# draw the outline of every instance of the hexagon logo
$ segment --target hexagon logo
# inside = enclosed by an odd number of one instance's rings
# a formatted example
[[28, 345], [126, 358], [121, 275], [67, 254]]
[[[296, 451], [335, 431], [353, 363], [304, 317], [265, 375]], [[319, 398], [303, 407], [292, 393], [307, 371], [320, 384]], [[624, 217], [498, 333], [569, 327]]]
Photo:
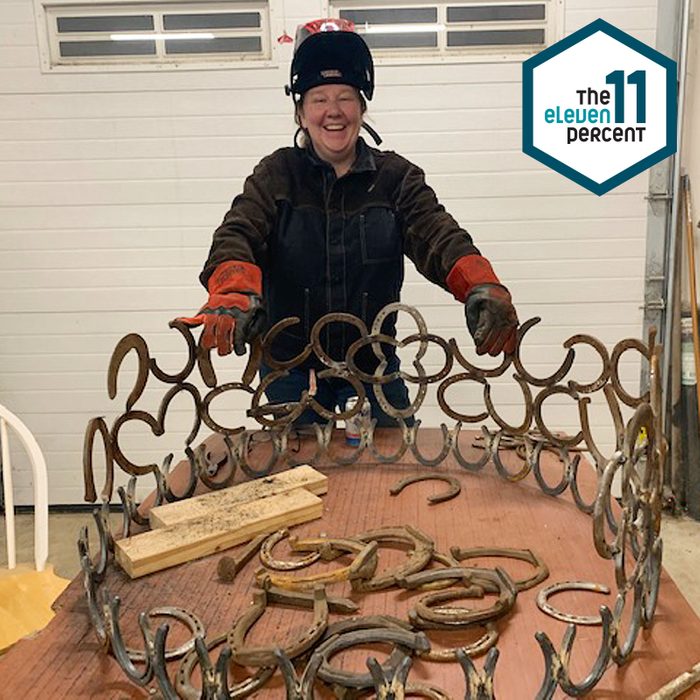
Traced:
[[598, 195], [602, 195], [676, 152], [676, 62], [600, 18], [523, 62], [523, 152]]

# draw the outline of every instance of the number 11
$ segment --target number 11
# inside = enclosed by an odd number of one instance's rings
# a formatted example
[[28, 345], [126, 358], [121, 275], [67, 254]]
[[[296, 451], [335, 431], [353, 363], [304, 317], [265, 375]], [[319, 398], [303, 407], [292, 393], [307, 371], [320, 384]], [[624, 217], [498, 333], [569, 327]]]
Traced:
[[[646, 123], [646, 72], [643, 70], [638, 70], [627, 76], [627, 83], [636, 86], [636, 123]], [[612, 84], [614, 88], [615, 112], [615, 123], [624, 123], [625, 106], [624, 101], [624, 71], [617, 70], [610, 73], [606, 76], [606, 84]]]

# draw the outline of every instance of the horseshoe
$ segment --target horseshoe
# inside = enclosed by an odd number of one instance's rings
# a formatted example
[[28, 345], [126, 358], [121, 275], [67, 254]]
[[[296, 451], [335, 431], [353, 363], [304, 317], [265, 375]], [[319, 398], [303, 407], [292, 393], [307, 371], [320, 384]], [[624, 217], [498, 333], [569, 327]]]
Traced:
[[[442, 591], [430, 594], [420, 599], [409, 613], [409, 618], [415, 626], [425, 629], [452, 629], [466, 626], [479, 622], [493, 621], [509, 613], [516, 600], [517, 590], [510, 576], [498, 566], [495, 570], [475, 568], [471, 569], [473, 585], [467, 589]], [[483, 596], [484, 592], [498, 594], [498, 599], [491, 607], [483, 609], [474, 609], [459, 607], [444, 607], [444, 603], [459, 599], [479, 597]]]
[[[270, 585], [268, 580], [263, 587], [267, 594], [268, 603], [283, 605], [307, 609], [314, 609], [315, 599], [315, 594], [302, 591], [291, 591]], [[356, 613], [359, 608], [358, 604], [346, 598], [327, 596], [327, 600], [329, 612], [341, 614], [349, 614]], [[329, 637], [328, 632], [329, 626], [323, 634], [323, 638]]]
[[261, 546], [259, 555], [262, 562], [267, 568], [284, 571], [294, 570], [306, 567], [316, 562], [321, 556], [320, 551], [311, 552], [305, 556], [295, 560], [286, 560], [284, 561], [276, 559], [272, 556], [272, 551], [277, 543], [290, 536], [288, 529], [284, 528], [268, 536], [263, 542]]
[[262, 358], [265, 364], [273, 371], [284, 371], [300, 365], [309, 357], [312, 352], [312, 346], [309, 342], [302, 351], [292, 359], [284, 361], [277, 361], [271, 354], [271, 349], [274, 340], [282, 331], [291, 326], [301, 323], [300, 317], [289, 317], [281, 320], [269, 329], [262, 341]]
[[371, 674], [354, 672], [333, 668], [329, 663], [328, 659], [337, 653], [351, 647], [384, 642], [396, 645], [390, 659], [383, 665], [388, 672], [397, 665], [405, 654], [405, 649], [410, 649], [416, 651], [425, 651], [430, 647], [426, 636], [420, 632], [411, 632], [391, 627], [381, 628], [365, 629], [334, 636], [329, 639], [317, 648], [316, 652], [323, 660], [318, 671], [318, 676], [327, 683], [336, 684], [346, 688], [364, 688], [374, 686]]
[[[204, 626], [198, 617], [182, 608], [170, 606], [154, 607], [145, 613], [150, 622], [153, 617], [171, 617], [189, 627], [192, 633], [192, 637], [181, 645], [171, 650], [166, 650], [163, 658], [167, 661], [173, 660], [184, 656], [194, 649], [196, 637], [204, 638], [205, 634], [205, 630]], [[125, 648], [126, 652], [132, 661], [146, 661], [146, 652], [144, 651]]]
[[524, 378], [529, 384], [539, 387], [544, 387], [556, 384], [562, 380], [567, 375], [573, 364], [575, 356], [575, 350], [571, 347], [567, 348], [567, 353], [560, 367], [553, 374], [548, 377], [540, 378], [535, 377], [524, 368], [520, 359], [520, 347], [526, 333], [541, 321], [541, 317], [533, 317], [520, 325], [517, 335], [517, 349], [513, 359], [514, 365], [518, 374]]
[[[249, 646], [245, 645], [245, 637], [255, 623], [262, 615], [269, 602], [267, 592], [263, 589], [256, 589], [253, 594], [253, 604], [236, 622], [234, 626], [228, 633], [228, 642], [232, 650], [232, 657], [237, 663], [248, 666], [261, 667], [273, 665], [277, 660], [275, 653], [278, 644], [268, 648], [264, 647]], [[322, 586], [317, 586], [314, 590], [314, 612], [312, 624], [292, 641], [287, 643], [282, 649], [287, 656], [292, 659], [309, 650], [323, 634], [327, 626], [329, 610], [325, 590]]]
[[500, 557], [521, 560], [527, 562], [537, 569], [534, 574], [528, 578], [518, 580], [514, 582], [515, 588], [520, 592], [534, 587], [546, 579], [549, 575], [549, 571], [546, 565], [532, 550], [526, 549], [494, 548], [482, 547], [468, 548], [451, 547], [451, 555], [459, 562], [469, 559], [481, 557]]
[[[186, 700], [200, 700], [206, 688], [195, 688], [191, 681], [191, 676], [197, 666], [204, 666], [201, 670], [202, 675], [206, 677], [207, 668], [202, 663], [196, 649], [188, 653], [182, 661], [178, 669], [176, 679], [176, 686], [179, 694]], [[235, 698], [245, 698], [264, 686], [276, 670], [276, 663], [270, 666], [258, 668], [254, 675], [229, 687], [227, 682], [227, 691], [231, 694], [226, 697]], [[202, 643], [207, 653], [225, 643], [228, 636], [224, 633]]]
[[143, 337], [134, 332], [123, 337], [118, 343], [113, 352], [109, 363], [107, 380], [109, 398], [113, 400], [117, 394], [117, 377], [123, 360], [130, 350], [134, 350], [138, 357], [138, 370], [135, 382], [126, 402], [126, 409], [129, 413], [142, 394], [147, 382], [149, 370], [149, 352], [146, 342]]
[[427, 499], [430, 505], [434, 505], [454, 498], [460, 494], [461, 490], [461, 483], [456, 477], [442, 474], [421, 474], [404, 478], [395, 484], [390, 489], [390, 494], [394, 496], [398, 495], [407, 486], [414, 483], [431, 480], [444, 481], [451, 487], [443, 493], [430, 496]]
[[[451, 448], [451, 436], [446, 425], [443, 422], [440, 427], [442, 434], [443, 447], [439, 453], [433, 457], [427, 457], [421, 453], [418, 447], [418, 432], [422, 421], [418, 418], [409, 429], [411, 437], [410, 440], [410, 450], [421, 465], [431, 467], [440, 465], [448, 455]], [[433, 504], [439, 502], [438, 500], [432, 500], [438, 497], [435, 497], [427, 499]], [[448, 500], [451, 496], [440, 500]]]
[[114, 460], [126, 473], [137, 476], [149, 473], [154, 471], [158, 468], [157, 464], [138, 465], [130, 461], [123, 453], [119, 444], [119, 432], [124, 423], [132, 421], [139, 421], [148, 425], [155, 436], [161, 436], [163, 432], [162, 428], [157, 419], [147, 412], [130, 410], [125, 413], [120, 415], [115, 421], [111, 430], [111, 441]]
[[597, 391], [605, 385], [610, 375], [610, 358], [608, 354], [607, 349], [603, 343], [595, 337], [584, 334], [577, 334], [567, 339], [563, 344], [564, 348], [569, 349], [576, 344], [586, 344], [592, 347], [600, 356], [602, 363], [602, 369], [600, 374], [597, 379], [592, 382], [585, 384], [572, 380], [569, 381], [569, 386], [573, 391], [581, 393], [592, 393]]
[[187, 325], [177, 319], [169, 322], [169, 327], [177, 330], [184, 338], [187, 344], [188, 352], [188, 358], [184, 367], [181, 371], [175, 374], [169, 374], [160, 369], [154, 357], [150, 359], [149, 367], [154, 376], [161, 382], [177, 384], [185, 382], [194, 368], [196, 362], [197, 354], [196, 344], [190, 329]]
[[323, 363], [326, 367], [341, 370], [345, 369], [346, 365], [345, 361], [337, 361], [330, 357], [322, 346], [320, 335], [322, 330], [325, 326], [335, 322], [346, 323], [358, 329], [362, 338], [367, 336], [367, 329], [365, 323], [351, 313], [328, 313], [314, 323], [310, 333], [310, 343], [316, 355]]
[[458, 651], [462, 651], [470, 657], [477, 657], [487, 652], [497, 643], [499, 635], [498, 631], [493, 622], [488, 621], [484, 623], [478, 623], [485, 628], [484, 634], [478, 639], [470, 644], [461, 647], [439, 650], [440, 651], [431, 649], [426, 652], [417, 652], [418, 657], [432, 661], [447, 662], [458, 660]]
[[543, 588], [539, 592], [536, 601], [539, 609], [546, 614], [554, 618], [564, 622], [583, 625], [602, 625], [603, 621], [601, 616], [589, 616], [577, 615], [562, 612], [553, 606], [548, 602], [548, 598], [552, 595], [559, 592], [572, 590], [579, 591], [590, 591], [602, 594], [610, 594], [610, 589], [605, 585], [592, 582], [578, 581], [567, 581], [553, 584]]
[[610, 380], [615, 391], [619, 399], [629, 407], [635, 408], [644, 402], [649, 401], [650, 395], [649, 389], [641, 397], [634, 397], [627, 393], [623, 387], [619, 377], [619, 361], [623, 353], [632, 349], [637, 350], [645, 359], [650, 360], [651, 353], [644, 343], [637, 339], [631, 338], [623, 340], [616, 344], [611, 354], [610, 361]]
[[285, 589], [297, 591], [312, 590], [318, 585], [350, 580], [355, 583], [356, 579], [365, 578], [373, 575], [377, 565], [377, 542], [372, 542], [368, 544], [359, 541], [335, 538], [309, 538], [299, 539], [290, 536], [290, 545], [293, 551], [314, 551], [329, 552], [332, 560], [346, 551], [355, 555], [353, 562], [347, 566], [302, 577], [262, 570], [256, 574], [256, 582], [263, 588], [267, 585], [277, 586]]
[[393, 569], [363, 580], [355, 579], [350, 582], [354, 591], [373, 591], [382, 590], [394, 586], [400, 578], [420, 571], [431, 561], [434, 550], [434, 544], [433, 540], [420, 531], [410, 526], [402, 527], [385, 527], [368, 531], [356, 536], [356, 539], [373, 544], [384, 543], [391, 545], [407, 546], [410, 548], [405, 561]]
[[94, 503], [97, 498], [94, 481], [93, 449], [95, 437], [98, 431], [102, 439], [105, 451], [105, 482], [100, 495], [103, 501], [110, 501], [112, 497], [114, 478], [114, 461], [111, 441], [109, 431], [103, 417], [97, 417], [89, 420], [85, 434], [83, 448], [83, 464], [84, 498], [87, 502]]

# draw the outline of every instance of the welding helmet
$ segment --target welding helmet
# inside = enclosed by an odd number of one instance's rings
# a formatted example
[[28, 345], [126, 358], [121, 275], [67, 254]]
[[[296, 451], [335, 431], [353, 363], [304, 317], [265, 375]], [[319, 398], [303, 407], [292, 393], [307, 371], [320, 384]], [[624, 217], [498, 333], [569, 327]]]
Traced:
[[290, 82], [286, 88], [287, 94], [291, 94], [295, 101], [311, 88], [325, 84], [345, 84], [357, 88], [368, 101], [372, 99], [374, 88], [374, 68], [371, 53], [363, 38], [355, 32], [354, 23], [348, 20], [333, 18], [314, 20], [298, 27], [295, 40], [295, 51], [291, 65]]

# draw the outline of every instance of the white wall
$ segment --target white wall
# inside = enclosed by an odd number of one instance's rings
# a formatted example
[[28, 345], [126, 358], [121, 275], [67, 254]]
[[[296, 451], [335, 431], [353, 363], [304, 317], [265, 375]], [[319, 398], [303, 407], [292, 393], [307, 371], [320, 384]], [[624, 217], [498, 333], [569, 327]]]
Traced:
[[[21, 417], [35, 434], [48, 459], [51, 503], [81, 502], [81, 456], [84, 427], [90, 417], [104, 414], [109, 422], [123, 410], [130, 375], [122, 376], [118, 400], [108, 401], [105, 373], [114, 344], [128, 331], [142, 334], [162, 366], [175, 372], [184, 360], [178, 333], [167, 329], [169, 319], [198, 308], [205, 297], [196, 279], [214, 229], [258, 158], [292, 140], [291, 102], [281, 90], [288, 77], [289, 45], [276, 47], [279, 67], [267, 69], [59, 74], [41, 74], [32, 0], [0, 0], [0, 401]], [[544, 319], [527, 345], [528, 369], [539, 376], [551, 373], [565, 356], [561, 343], [575, 332], [593, 333], [610, 347], [619, 339], [641, 333], [646, 222], [646, 173], [602, 197], [594, 196], [521, 153], [520, 63], [474, 63], [440, 66], [377, 66], [377, 92], [369, 112], [385, 143], [421, 165], [446, 206], [470, 232], [512, 292], [522, 321], [537, 314]], [[657, 0], [565, 0], [566, 34], [601, 16], [653, 46]], [[425, 312], [431, 330], [468, 345], [461, 307], [409, 269], [403, 300]], [[178, 449], [189, 429], [190, 404], [180, 398], [160, 440], [134, 430], [124, 443], [134, 461], [147, 461]], [[285, 14], [276, 12], [272, 37], [322, 13], [321, 1], [286, 0]], [[507, 419], [518, 420], [519, 389], [510, 378], [494, 389], [495, 401]], [[583, 349], [573, 378], [587, 382], [598, 375], [599, 363]], [[559, 414], [551, 407], [545, 415], [564, 430], [574, 428], [574, 403], [565, 399]], [[239, 379], [243, 363], [236, 358], [217, 363], [221, 381]], [[623, 361], [622, 377], [631, 392], [637, 387], [638, 358]], [[28, 473], [20, 470], [18, 502], [31, 501]], [[592, 422], [605, 440], [610, 436], [606, 414], [598, 410]], [[152, 385], [141, 405], [153, 411], [163, 391]], [[440, 422], [433, 396], [423, 412], [424, 424]], [[231, 400], [231, 426], [243, 420], [243, 403]], [[469, 395], [458, 402], [466, 406], [481, 402]]]

